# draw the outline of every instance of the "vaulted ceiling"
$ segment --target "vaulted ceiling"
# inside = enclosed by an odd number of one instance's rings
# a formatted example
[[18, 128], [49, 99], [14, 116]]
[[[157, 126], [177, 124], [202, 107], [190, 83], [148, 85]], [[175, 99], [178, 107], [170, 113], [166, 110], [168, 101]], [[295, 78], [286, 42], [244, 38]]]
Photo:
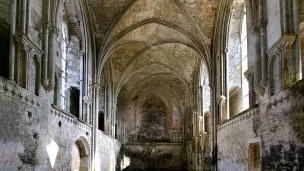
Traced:
[[160, 96], [169, 97], [173, 96], [179, 103], [184, 103], [187, 94], [191, 93], [195, 78], [195, 74], [199, 69], [202, 60], [208, 68], [210, 64], [210, 55], [216, 11], [218, 4], [218, 0], [89, 0], [89, 5], [92, 10], [97, 42], [100, 61], [99, 65], [101, 69], [106, 63], [110, 63], [112, 70], [112, 79], [116, 97], [121, 96], [127, 97], [130, 100], [142, 92], [158, 93]]

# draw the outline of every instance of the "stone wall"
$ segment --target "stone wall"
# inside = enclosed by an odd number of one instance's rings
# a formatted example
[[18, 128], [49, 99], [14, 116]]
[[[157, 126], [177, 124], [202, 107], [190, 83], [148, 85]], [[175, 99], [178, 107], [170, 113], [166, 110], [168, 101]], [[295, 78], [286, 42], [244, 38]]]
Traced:
[[9, 1], [5, 0], [0, 0], [0, 23], [3, 22], [10, 23], [10, 5]]
[[282, 12], [280, 9], [280, 1], [278, 0], [268, 0], [266, 1], [267, 11], [267, 22], [268, 20], [267, 29], [267, 44], [269, 49], [281, 36], [282, 35], [281, 30], [282, 25], [281, 22], [281, 17], [280, 19]]
[[295, 85], [289, 89], [282, 91], [274, 96], [270, 97], [270, 99], [266, 98], [262, 99], [261, 108], [260, 107], [261, 112], [260, 116], [261, 124], [259, 128], [261, 135], [263, 143], [262, 150], [262, 170], [268, 171], [269, 170], [299, 170], [299, 171], [304, 169], [304, 143], [303, 145], [304, 137], [303, 125], [304, 111], [304, 107], [303, 95], [304, 85], [302, 80]]
[[99, 131], [98, 134], [97, 148], [98, 150], [96, 162], [96, 171], [114, 171], [116, 168], [117, 165], [118, 169], [120, 164], [118, 159], [120, 154], [120, 150], [121, 144], [116, 140], [115, 140], [108, 136], [103, 133], [104, 132]]
[[78, 121], [75, 117], [60, 110], [53, 106], [49, 106], [47, 101], [18, 86], [15, 84], [5, 80], [0, 77], [0, 121], [1, 129], [7, 131], [1, 131], [0, 150], [2, 153], [2, 157], [0, 157], [0, 166], [1, 170], [39, 170], [43, 171], [52, 170], [52, 167], [50, 163], [50, 156], [47, 151], [47, 148], [53, 140], [56, 143], [59, 149], [55, 162], [53, 169], [56, 170], [67, 170], [71, 167], [72, 147], [75, 142], [81, 138], [87, 143], [88, 158], [90, 158], [91, 146], [92, 127]]
[[29, 25], [28, 34], [29, 37], [37, 47], [42, 48], [43, 32], [43, 25], [44, 27], [43, 18], [43, 1], [37, 0], [33, 0], [29, 1], [30, 5], [29, 3], [30, 8], [29, 10], [29, 14], [28, 14], [30, 19], [29, 20], [28, 27]]
[[158, 141], [166, 139], [166, 138], [169, 139], [170, 138], [166, 135], [168, 132], [166, 124], [166, 108], [164, 104], [161, 100], [154, 96], [153, 96], [149, 98], [148, 98], [141, 108], [142, 119], [142, 123], [140, 127], [138, 138], [138, 140], [150, 140]]
[[240, 114], [236, 116], [225, 122], [218, 127], [218, 167], [220, 171], [226, 171], [230, 170], [237, 171], [243, 171], [248, 169], [247, 165], [248, 155], [249, 140], [255, 138], [255, 134], [253, 130], [253, 118], [257, 109], [251, 109]]
[[243, 110], [242, 91], [240, 88], [236, 88], [232, 93], [230, 91], [231, 95], [230, 93], [229, 103], [229, 107], [230, 117], [232, 117], [238, 114]]

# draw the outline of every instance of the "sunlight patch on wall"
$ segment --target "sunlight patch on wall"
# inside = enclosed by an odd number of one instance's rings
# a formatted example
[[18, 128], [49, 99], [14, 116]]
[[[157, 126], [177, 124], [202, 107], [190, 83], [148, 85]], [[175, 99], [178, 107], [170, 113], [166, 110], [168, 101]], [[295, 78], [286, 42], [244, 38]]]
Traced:
[[100, 164], [100, 158], [98, 154], [96, 154], [95, 157], [95, 169], [96, 171], [100, 171], [100, 166], [101, 162]]
[[58, 145], [57, 144], [54, 140], [51, 140], [51, 142], [46, 148], [46, 150], [48, 154], [52, 168], [54, 168], [55, 162], [59, 149]]
[[121, 162], [121, 168], [122, 170], [126, 168], [130, 165], [130, 158], [125, 156], [124, 154], [122, 161]]
[[115, 155], [113, 151], [111, 154], [111, 169], [109, 170], [114, 171], [115, 171], [116, 161]]

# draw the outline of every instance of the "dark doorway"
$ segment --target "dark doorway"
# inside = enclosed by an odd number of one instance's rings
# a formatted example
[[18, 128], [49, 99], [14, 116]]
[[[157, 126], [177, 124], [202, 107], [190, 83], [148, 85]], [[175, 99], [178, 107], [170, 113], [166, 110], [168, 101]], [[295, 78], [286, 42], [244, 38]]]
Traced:
[[10, 35], [9, 30], [9, 26], [7, 25], [0, 24], [0, 60], [1, 58], [0, 67], [0, 75], [6, 78], [8, 78], [9, 68], [9, 47], [10, 41], [9, 39]]
[[104, 112], [100, 111], [99, 113], [98, 120], [98, 129], [104, 132]]
[[80, 93], [79, 89], [75, 87], [71, 87], [70, 90], [70, 113], [77, 117], [78, 119], [79, 117], [79, 105]]

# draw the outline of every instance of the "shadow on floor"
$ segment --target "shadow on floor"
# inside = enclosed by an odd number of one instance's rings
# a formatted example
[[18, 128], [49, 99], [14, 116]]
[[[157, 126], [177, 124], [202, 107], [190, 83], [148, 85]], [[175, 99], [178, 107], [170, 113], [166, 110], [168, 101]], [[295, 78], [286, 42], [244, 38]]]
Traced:
[[164, 169], [154, 168], [140, 169], [127, 168], [121, 171], [189, 171], [186, 169]]

